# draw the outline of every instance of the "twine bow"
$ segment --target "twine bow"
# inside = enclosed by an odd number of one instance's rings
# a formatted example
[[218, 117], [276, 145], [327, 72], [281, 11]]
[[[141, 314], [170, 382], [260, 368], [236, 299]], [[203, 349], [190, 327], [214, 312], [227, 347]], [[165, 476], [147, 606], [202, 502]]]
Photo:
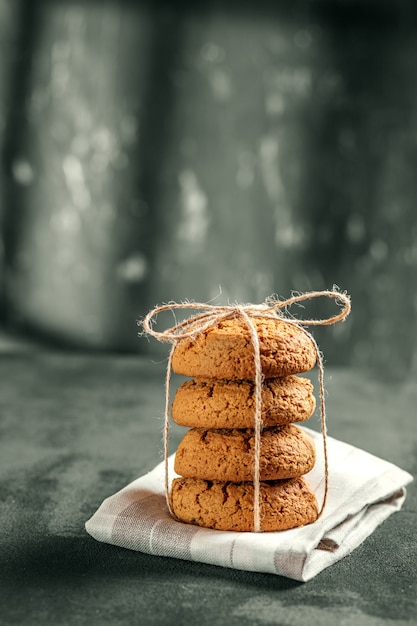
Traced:
[[[255, 400], [254, 429], [254, 466], [253, 473], [254, 495], [254, 532], [261, 532], [260, 501], [260, 462], [262, 419], [262, 385], [263, 379], [258, 334], [252, 318], [260, 318], [280, 319], [299, 328], [311, 341], [315, 349], [318, 369], [321, 428], [323, 440], [325, 482], [323, 500], [318, 516], [322, 515], [326, 503], [328, 491], [328, 460], [323, 358], [317, 343], [311, 334], [303, 326], [314, 326], [331, 325], [343, 320], [349, 315], [351, 307], [350, 298], [345, 292], [340, 292], [334, 286], [333, 290], [315, 291], [295, 295], [285, 300], [269, 298], [262, 304], [257, 305], [253, 304], [215, 305], [191, 302], [181, 303], [170, 303], [155, 307], [145, 317], [142, 322], [145, 333], [154, 337], [160, 341], [173, 344], [168, 359], [165, 386], [164, 438], [165, 492], [167, 504], [170, 514], [175, 518], [171, 505], [168, 464], [168, 450], [170, 406], [170, 387], [173, 353], [178, 342], [187, 338], [194, 339], [206, 330], [224, 320], [232, 318], [240, 318], [247, 324], [254, 350], [255, 378], [254, 376]], [[341, 309], [336, 315], [322, 319], [297, 320], [286, 311], [293, 304], [325, 296], [334, 300]], [[157, 315], [165, 311], [175, 312], [173, 310], [198, 310], [203, 311], [162, 331], [156, 331], [153, 327]]]

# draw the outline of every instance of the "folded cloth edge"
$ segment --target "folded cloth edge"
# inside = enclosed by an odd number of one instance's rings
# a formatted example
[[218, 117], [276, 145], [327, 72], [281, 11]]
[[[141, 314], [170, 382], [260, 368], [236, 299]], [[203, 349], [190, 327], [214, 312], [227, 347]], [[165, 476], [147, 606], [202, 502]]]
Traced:
[[[325, 568], [339, 560], [354, 550], [361, 543], [390, 515], [401, 508], [406, 496], [405, 486], [414, 478], [407, 472], [389, 462], [342, 442], [338, 442], [380, 463], [384, 470], [376, 481], [367, 484], [366, 490], [363, 484], [355, 493], [347, 516], [344, 508], [340, 513], [320, 520], [309, 526], [310, 543], [303, 546], [304, 552], [293, 551], [293, 560], [283, 557], [277, 552], [273, 568], [245, 563], [243, 567], [238, 559], [229, 565], [216, 558], [211, 554], [205, 559], [200, 550], [197, 557], [187, 559], [238, 569], [274, 573], [302, 581], [308, 581]], [[96, 540], [130, 548], [113, 535], [114, 520], [127, 507], [132, 504], [132, 495], [138, 487], [144, 487], [152, 493], [164, 496], [164, 486], [161, 477], [163, 461], [148, 472], [130, 483], [112, 496], [105, 499], [96, 512], [85, 524], [86, 531]], [[323, 549], [329, 536], [331, 545], [331, 536], [338, 527], [350, 523], [349, 537], [332, 549]], [[220, 532], [229, 536], [233, 544], [244, 543], [238, 538], [244, 534], [221, 531], [210, 531], [206, 529], [199, 529], [198, 535], [206, 540]], [[174, 556], [184, 558], [180, 555], [164, 552], [160, 545], [157, 553], [163, 556]], [[293, 536], [304, 529], [294, 529], [290, 531], [282, 531], [278, 534], [289, 533]], [[151, 549], [145, 549], [141, 546], [140, 551], [154, 554]], [[259, 534], [243, 533], [247, 535], [254, 535], [254, 541], [258, 541]], [[170, 517], [168, 523], [181, 524]], [[371, 502], [369, 498], [370, 488], [374, 492]], [[315, 437], [319, 436], [317, 432], [307, 429]], [[170, 457], [171, 468], [175, 454]], [[315, 533], [311, 531], [316, 524]], [[264, 533], [270, 535], [276, 533]]]

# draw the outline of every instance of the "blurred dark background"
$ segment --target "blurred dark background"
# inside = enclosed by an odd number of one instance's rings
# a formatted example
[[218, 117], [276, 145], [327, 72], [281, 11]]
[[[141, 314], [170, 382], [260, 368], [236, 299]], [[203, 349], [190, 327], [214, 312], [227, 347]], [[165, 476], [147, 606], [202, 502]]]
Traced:
[[[40, 0], [0, 0], [0, 39], [1, 257], [0, 266], [1, 322], [3, 337], [21, 337], [78, 349], [130, 352], [153, 351], [155, 345], [137, 337], [136, 320], [161, 301], [189, 299], [218, 302], [261, 302], [273, 292], [287, 298], [292, 291], [321, 290], [337, 285], [352, 295], [353, 312], [347, 323], [315, 332], [328, 363], [368, 368], [383, 377], [401, 380], [416, 372], [417, 334], [417, 5], [410, 0], [313, 0], [238, 2], [204, 2]], [[329, 308], [320, 302], [299, 315], [326, 315]]]

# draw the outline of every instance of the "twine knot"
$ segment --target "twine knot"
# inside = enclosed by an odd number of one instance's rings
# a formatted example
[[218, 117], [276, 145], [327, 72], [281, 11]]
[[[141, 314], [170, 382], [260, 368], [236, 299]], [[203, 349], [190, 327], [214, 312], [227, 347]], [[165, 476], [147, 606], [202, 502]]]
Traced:
[[[254, 351], [255, 375], [254, 379], [255, 397], [254, 432], [254, 464], [253, 473], [254, 495], [254, 532], [261, 532], [260, 507], [260, 460], [262, 421], [262, 385], [263, 379], [258, 335], [253, 319], [257, 317], [279, 319], [296, 326], [306, 334], [315, 348], [318, 369], [321, 425], [323, 440], [325, 484], [323, 499], [318, 518], [322, 515], [326, 503], [328, 491], [328, 463], [323, 358], [317, 343], [305, 326], [316, 326], [331, 325], [346, 319], [351, 309], [350, 296], [334, 287], [333, 290], [316, 291], [296, 294], [284, 301], [270, 296], [263, 304], [251, 304], [215, 305], [204, 303], [187, 302], [179, 303], [172, 302], [155, 307], [145, 317], [141, 323], [146, 334], [150, 335], [162, 342], [171, 343], [172, 347], [168, 359], [165, 388], [164, 443], [165, 477], [165, 491], [167, 504], [170, 514], [175, 518], [170, 502], [170, 490], [168, 466], [168, 443], [170, 408], [170, 385], [173, 353], [178, 342], [187, 338], [194, 339], [206, 330], [217, 325], [224, 320], [232, 318], [239, 318], [243, 320], [249, 331]], [[327, 318], [299, 320], [289, 314], [288, 308], [294, 304], [321, 297], [331, 298], [342, 309], [336, 314]], [[175, 310], [195, 310], [202, 311], [159, 332], [153, 328], [158, 315], [166, 310], [174, 313]]]

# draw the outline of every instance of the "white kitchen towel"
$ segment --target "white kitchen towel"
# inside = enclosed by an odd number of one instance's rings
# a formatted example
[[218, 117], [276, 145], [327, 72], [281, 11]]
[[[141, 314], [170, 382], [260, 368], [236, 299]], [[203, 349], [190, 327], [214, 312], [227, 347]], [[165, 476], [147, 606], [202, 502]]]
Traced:
[[[167, 510], [164, 491], [164, 466], [163, 462], [104, 501], [86, 525], [87, 532], [97, 540], [145, 553], [196, 561], [243, 570], [271, 573], [302, 581], [306, 581], [354, 550], [390, 515], [401, 508], [406, 496], [405, 486], [413, 480], [412, 476], [395, 465], [341, 441], [328, 436], [329, 489], [326, 507], [322, 515], [315, 523], [299, 528], [279, 532], [245, 533], [207, 529], [175, 521]], [[321, 433], [304, 428], [315, 440], [317, 452], [316, 466], [306, 477], [316, 494], [320, 505], [324, 488], [324, 468]], [[170, 477], [174, 478], [173, 455], [169, 459]]]

